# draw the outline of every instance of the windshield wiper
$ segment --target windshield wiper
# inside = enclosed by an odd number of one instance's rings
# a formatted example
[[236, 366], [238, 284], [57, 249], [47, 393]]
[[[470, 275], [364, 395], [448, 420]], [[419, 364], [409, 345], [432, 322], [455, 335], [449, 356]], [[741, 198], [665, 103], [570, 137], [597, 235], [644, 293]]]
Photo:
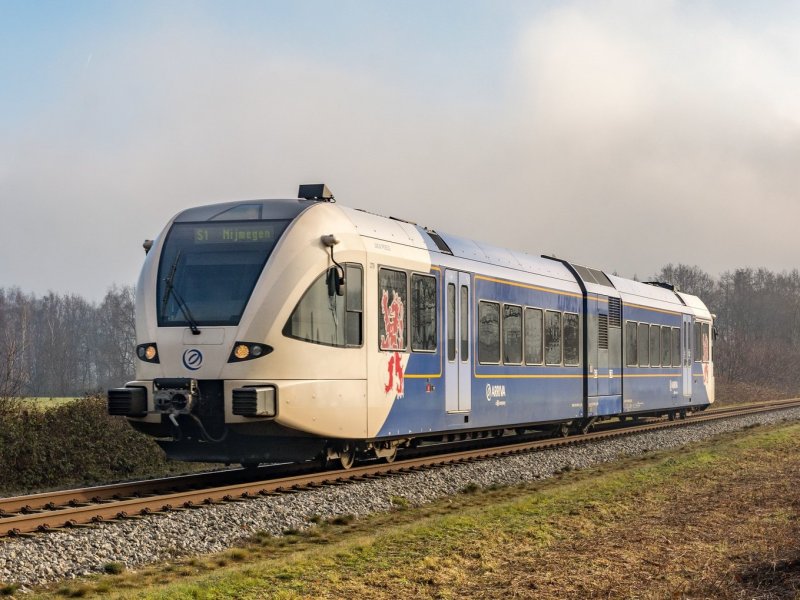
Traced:
[[193, 335], [198, 335], [202, 332], [198, 328], [196, 320], [193, 317], [190, 310], [177, 291], [174, 286], [174, 279], [182, 251], [178, 251], [175, 259], [171, 266], [169, 274], [165, 281], [166, 287], [161, 308], [161, 313], [163, 316], [171, 294], [175, 298], [176, 302], [189, 326]]

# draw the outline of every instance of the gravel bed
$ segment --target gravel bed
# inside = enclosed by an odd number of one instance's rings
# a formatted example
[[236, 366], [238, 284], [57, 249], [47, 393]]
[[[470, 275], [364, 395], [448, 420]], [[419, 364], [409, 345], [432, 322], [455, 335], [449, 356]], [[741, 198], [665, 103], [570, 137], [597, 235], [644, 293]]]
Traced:
[[392, 499], [405, 498], [408, 505], [420, 505], [457, 493], [472, 483], [479, 486], [508, 485], [548, 478], [565, 470], [586, 468], [627, 456], [674, 448], [752, 426], [800, 419], [800, 409], [795, 408], [639, 434], [572, 447], [567, 447], [461, 465], [456, 465], [429, 471], [281, 496], [274, 496], [121, 522], [24, 538], [0, 539], [0, 582], [30, 586], [100, 572], [107, 563], [120, 562], [131, 568], [183, 556], [220, 552], [261, 530], [280, 536], [284, 530], [309, 528], [313, 516], [326, 519], [341, 515], [361, 516], [393, 509]]

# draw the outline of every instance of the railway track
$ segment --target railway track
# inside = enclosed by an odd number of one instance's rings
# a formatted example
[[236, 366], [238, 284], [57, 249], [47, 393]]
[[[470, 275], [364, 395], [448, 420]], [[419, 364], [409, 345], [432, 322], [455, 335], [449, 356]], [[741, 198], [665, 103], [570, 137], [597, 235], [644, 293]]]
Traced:
[[391, 477], [453, 464], [475, 461], [622, 436], [713, 420], [799, 407], [800, 398], [716, 409], [694, 414], [687, 420], [657, 420], [621, 427], [610, 424], [607, 429], [569, 437], [519, 440], [507, 444], [465, 449], [464, 444], [450, 444], [446, 454], [442, 454], [443, 446], [425, 446], [391, 464], [381, 463], [364, 464], [347, 470], [313, 471], [310, 466], [282, 465], [263, 467], [255, 471], [236, 469], [79, 489], [59, 491], [0, 499], [0, 536], [30, 535], [72, 527], [90, 526], [103, 522], [144, 517], [148, 515], [198, 508], [206, 505], [238, 501], [384, 477]]

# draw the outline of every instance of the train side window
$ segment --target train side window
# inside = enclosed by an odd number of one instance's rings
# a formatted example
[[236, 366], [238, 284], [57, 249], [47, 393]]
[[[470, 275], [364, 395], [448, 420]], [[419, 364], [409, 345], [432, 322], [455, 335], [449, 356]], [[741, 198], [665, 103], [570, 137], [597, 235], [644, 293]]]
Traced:
[[525, 360], [526, 364], [543, 364], [543, 315], [541, 309], [529, 308], [525, 308], [524, 330], [525, 352]]
[[701, 362], [703, 357], [702, 352], [702, 339], [701, 324], [698, 322], [696, 322], [694, 328], [695, 335], [694, 350], [694, 362]]
[[435, 277], [424, 275], [412, 274], [411, 279], [411, 309], [412, 313], [411, 332], [411, 347], [413, 351], [432, 352], [437, 349], [437, 325], [436, 321], [437, 307], [437, 300], [436, 296], [437, 284]]
[[637, 322], [627, 321], [626, 324], [626, 352], [627, 360], [626, 362], [627, 366], [637, 366]]
[[644, 323], [638, 323], [638, 366], [649, 366], [650, 362], [649, 351], [649, 325]]
[[650, 328], [649, 344], [650, 358], [650, 366], [660, 366], [660, 327], [656, 325], [651, 325]]
[[672, 332], [670, 327], [662, 326], [661, 329], [661, 366], [671, 366], [671, 336]]
[[503, 311], [502, 330], [503, 334], [504, 364], [521, 364], [522, 360], [522, 310], [520, 306], [510, 305], [503, 305]]
[[455, 288], [455, 284], [449, 283], [447, 286], [447, 323], [448, 331], [447, 335], [448, 357], [448, 361], [454, 361], [456, 357], [456, 309]]
[[703, 362], [709, 362], [710, 358], [710, 325], [707, 323], [702, 323], [702, 358]]
[[363, 337], [363, 273], [361, 265], [351, 264], [345, 264], [346, 273], [345, 282], [346, 311], [345, 318], [345, 340], [347, 346], [361, 346]]
[[681, 366], [681, 349], [680, 345], [681, 337], [679, 328], [672, 328], [672, 366]]
[[500, 362], [500, 304], [491, 302], [481, 301], [479, 303], [478, 346], [478, 354], [479, 362], [483, 364], [496, 364]]
[[407, 304], [407, 276], [405, 272], [382, 268], [378, 272], [378, 320], [379, 346], [380, 350], [401, 351], [406, 349], [407, 329], [405, 308]]
[[466, 362], [469, 358], [469, 291], [467, 286], [461, 286], [460, 301], [460, 330], [461, 352], [461, 361]]
[[563, 322], [564, 364], [568, 366], [578, 366], [580, 361], [579, 340], [580, 342], [579, 315], [574, 313], [564, 313]]
[[560, 365], [562, 361], [562, 340], [561, 313], [553, 311], [546, 311], [545, 316], [545, 354], [546, 364], [551, 365]]
[[313, 343], [331, 346], [342, 347], [346, 345], [346, 291], [344, 297], [336, 296], [329, 296], [329, 290], [327, 281], [328, 271], [326, 270], [314, 280], [295, 307], [283, 330], [285, 336]]

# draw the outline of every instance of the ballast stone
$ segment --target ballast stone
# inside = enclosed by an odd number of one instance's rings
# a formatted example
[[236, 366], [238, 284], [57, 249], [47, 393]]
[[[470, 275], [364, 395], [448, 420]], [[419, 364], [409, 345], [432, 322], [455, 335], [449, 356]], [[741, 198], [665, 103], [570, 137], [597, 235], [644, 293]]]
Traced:
[[276, 536], [287, 530], [309, 528], [313, 517], [325, 519], [346, 515], [360, 517], [393, 509], [392, 497], [403, 497], [411, 506], [419, 506], [457, 493], [472, 483], [479, 486], [510, 485], [548, 478], [567, 469], [580, 469], [614, 461], [619, 458], [675, 448], [753, 426], [800, 420], [800, 409], [795, 408], [710, 422], [702, 422], [668, 430], [645, 432], [625, 437], [466, 464], [453, 465], [428, 471], [281, 496], [273, 496], [237, 503], [211, 506], [138, 520], [104, 524], [96, 528], [55, 532], [30, 538], [0, 540], [0, 582], [31, 586], [101, 572], [108, 562], [121, 562], [131, 568], [191, 555], [221, 552], [259, 531], [264, 531]]

